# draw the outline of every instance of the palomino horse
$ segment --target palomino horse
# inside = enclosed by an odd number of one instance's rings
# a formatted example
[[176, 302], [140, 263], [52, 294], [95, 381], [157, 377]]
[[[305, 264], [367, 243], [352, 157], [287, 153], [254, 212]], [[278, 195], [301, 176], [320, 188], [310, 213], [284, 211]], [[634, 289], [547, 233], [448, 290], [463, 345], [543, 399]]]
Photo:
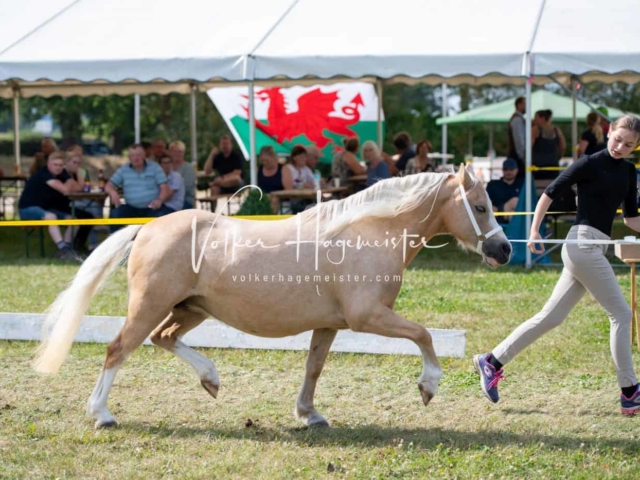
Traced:
[[[392, 308], [401, 286], [402, 272], [431, 237], [449, 232], [462, 246], [476, 251], [493, 267], [508, 263], [512, 247], [495, 220], [487, 193], [475, 177], [463, 165], [457, 173], [426, 173], [381, 181], [373, 186], [346, 199], [323, 203], [294, 217], [278, 221], [252, 221], [222, 217], [199, 210], [187, 210], [156, 219], [145, 226], [130, 226], [113, 234], [83, 263], [70, 286], [50, 306], [34, 368], [46, 374], [58, 371], [68, 353], [90, 300], [110, 273], [128, 257], [129, 301], [127, 319], [117, 337], [108, 345], [105, 364], [88, 403], [88, 413], [96, 419], [96, 428], [114, 425], [116, 421], [107, 408], [107, 399], [117, 371], [125, 360], [149, 335], [153, 343], [173, 353], [194, 368], [203, 386], [215, 398], [221, 382], [214, 362], [181, 342], [181, 337], [211, 315], [242, 332], [265, 337], [283, 337], [313, 330], [303, 385], [295, 405], [295, 416], [308, 426], [328, 426], [327, 420], [314, 407], [313, 398], [318, 378], [338, 329], [345, 329], [413, 340], [421, 350], [424, 365], [417, 383], [425, 406], [435, 395], [442, 372], [428, 330], [395, 314]], [[309, 282], [290, 281], [308, 275]]]

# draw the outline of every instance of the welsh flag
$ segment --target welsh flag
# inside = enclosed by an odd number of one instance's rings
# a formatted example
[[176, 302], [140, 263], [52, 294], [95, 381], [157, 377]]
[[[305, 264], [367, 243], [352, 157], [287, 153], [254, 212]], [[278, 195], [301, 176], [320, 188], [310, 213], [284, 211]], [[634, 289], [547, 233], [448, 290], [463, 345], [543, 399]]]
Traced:
[[[343, 139], [353, 136], [359, 136], [361, 144], [368, 140], [377, 141], [377, 119], [378, 99], [373, 85], [368, 83], [354, 82], [306, 87], [296, 86], [288, 88], [273, 87], [267, 88], [254, 87], [256, 128], [256, 153], [265, 145], [272, 145], [278, 153], [288, 154], [295, 144], [308, 145], [313, 144], [322, 151], [321, 162], [330, 163], [333, 156], [343, 145]], [[249, 157], [248, 87], [223, 87], [210, 89], [207, 93], [224, 119], [246, 157]]]

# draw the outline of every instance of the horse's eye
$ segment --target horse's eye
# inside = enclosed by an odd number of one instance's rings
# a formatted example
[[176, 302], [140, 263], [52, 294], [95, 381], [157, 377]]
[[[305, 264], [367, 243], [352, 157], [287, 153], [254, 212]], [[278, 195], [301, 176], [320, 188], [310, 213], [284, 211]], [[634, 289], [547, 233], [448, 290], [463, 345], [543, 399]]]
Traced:
[[478, 212], [485, 213], [486, 211], [485, 207], [483, 206], [475, 206], [475, 208]]

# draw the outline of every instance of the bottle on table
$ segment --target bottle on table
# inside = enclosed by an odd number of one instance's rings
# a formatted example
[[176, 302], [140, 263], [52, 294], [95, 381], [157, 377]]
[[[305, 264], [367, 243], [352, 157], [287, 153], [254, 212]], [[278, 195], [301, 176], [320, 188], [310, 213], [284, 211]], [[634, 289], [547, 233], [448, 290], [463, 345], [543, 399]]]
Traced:
[[104, 191], [106, 182], [103, 172], [103, 170], [99, 170], [98, 184], [99, 186], [100, 191]]
[[315, 190], [319, 190], [320, 189], [321, 177], [319, 170], [314, 170], [314, 186]]
[[83, 191], [88, 193], [89, 192], [91, 191], [91, 184], [89, 174], [87, 171], [85, 174], [83, 189]]

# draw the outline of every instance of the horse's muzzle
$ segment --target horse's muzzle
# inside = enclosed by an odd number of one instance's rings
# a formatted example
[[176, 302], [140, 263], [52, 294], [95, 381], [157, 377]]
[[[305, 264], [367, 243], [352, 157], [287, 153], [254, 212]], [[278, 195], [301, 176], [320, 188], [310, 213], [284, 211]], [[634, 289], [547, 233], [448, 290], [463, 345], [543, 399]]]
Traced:
[[499, 238], [493, 237], [488, 239], [483, 244], [482, 249], [484, 255], [495, 260], [500, 265], [504, 265], [509, 262], [512, 251], [512, 247], [509, 241], [505, 238]]

